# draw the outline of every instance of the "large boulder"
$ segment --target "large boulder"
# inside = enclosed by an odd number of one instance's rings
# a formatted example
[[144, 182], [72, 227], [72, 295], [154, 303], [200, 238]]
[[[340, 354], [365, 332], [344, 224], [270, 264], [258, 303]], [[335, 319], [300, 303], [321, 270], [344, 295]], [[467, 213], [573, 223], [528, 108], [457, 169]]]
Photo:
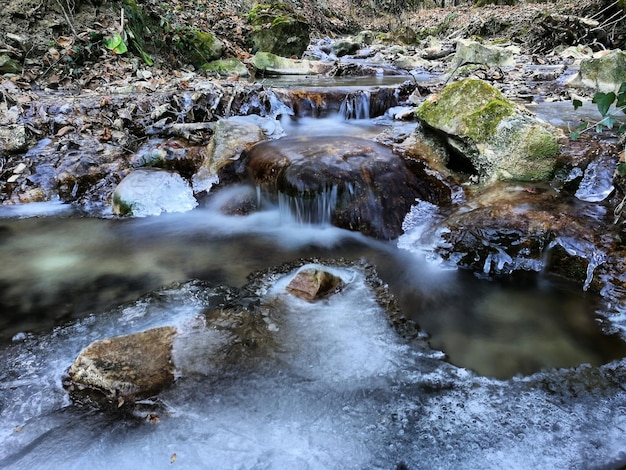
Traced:
[[574, 85], [582, 85], [590, 87], [602, 92], [617, 92], [622, 83], [626, 82], [626, 51], [618, 50], [612, 50], [605, 54], [594, 58], [583, 59], [580, 64], [578, 74], [574, 76], [570, 83]]
[[457, 41], [456, 50], [453, 62], [454, 68], [464, 64], [482, 64], [493, 67], [511, 66], [515, 65], [514, 55], [519, 54], [520, 50], [516, 46], [503, 47], [491, 45], [486, 45], [476, 41], [468, 39], [461, 39]]
[[120, 215], [131, 215], [137, 217], [142, 217], [161, 214], [163, 212], [186, 212], [197, 206], [191, 187], [178, 173], [155, 169], [137, 169], [128, 174], [118, 185], [113, 194], [113, 213]]
[[257, 72], [269, 75], [317, 75], [326, 73], [332, 68], [331, 64], [304, 59], [291, 59], [283, 57], [267, 52], [258, 52], [253, 57], [251, 62]]
[[139, 400], [152, 397], [174, 382], [174, 365], [172, 359], [172, 348], [176, 331], [175, 327], [160, 327], [137, 333], [95, 341], [82, 350], [74, 362], [69, 368], [63, 382], [73, 400], [79, 403], [94, 405], [103, 408], [126, 408]]
[[188, 28], [181, 33], [180, 41], [177, 45], [193, 66], [199, 68], [204, 64], [219, 59], [222, 55], [224, 48], [223, 42], [216, 37], [213, 33], [205, 31], [200, 31], [193, 28]]
[[444, 137], [449, 150], [450, 166], [463, 167], [478, 177], [480, 182], [486, 183], [500, 180], [545, 181], [550, 179], [553, 174], [559, 149], [558, 138], [561, 134], [557, 129], [525, 112], [506, 99], [502, 93], [484, 81], [473, 79], [466, 79], [446, 86], [439, 94], [431, 95], [418, 109], [416, 114], [428, 132]]
[[249, 12], [248, 19], [253, 28], [249, 38], [257, 51], [268, 52], [285, 57], [296, 56], [300, 58], [310, 43], [310, 27], [305, 18], [297, 14], [289, 4], [282, 2], [276, 2], [269, 4], [258, 4]]
[[425, 172], [418, 177], [409, 168], [403, 159], [386, 146], [369, 140], [352, 137], [333, 136], [329, 137], [294, 137], [259, 143], [243, 154], [240, 170], [242, 176], [261, 188], [262, 193], [301, 223], [330, 224], [378, 238], [389, 239], [398, 237], [402, 232], [402, 223], [406, 214], [418, 198], [438, 204], [450, 201], [450, 190], [442, 183], [429, 177]]

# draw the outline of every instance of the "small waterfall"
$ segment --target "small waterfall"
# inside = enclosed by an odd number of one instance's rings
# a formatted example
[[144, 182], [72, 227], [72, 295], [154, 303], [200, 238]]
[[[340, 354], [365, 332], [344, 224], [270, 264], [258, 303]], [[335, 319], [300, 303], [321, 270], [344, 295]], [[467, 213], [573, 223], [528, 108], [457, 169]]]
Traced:
[[350, 93], [346, 96], [340, 107], [339, 114], [345, 119], [370, 119], [370, 92], [366, 90], [359, 90]]
[[309, 225], [313, 224], [326, 225], [330, 225], [333, 212], [337, 206], [338, 190], [338, 186], [334, 185], [324, 189], [321, 193], [315, 194], [308, 193], [300, 196], [293, 196], [280, 192], [278, 194], [278, 204], [281, 220], [294, 220], [299, 223]]

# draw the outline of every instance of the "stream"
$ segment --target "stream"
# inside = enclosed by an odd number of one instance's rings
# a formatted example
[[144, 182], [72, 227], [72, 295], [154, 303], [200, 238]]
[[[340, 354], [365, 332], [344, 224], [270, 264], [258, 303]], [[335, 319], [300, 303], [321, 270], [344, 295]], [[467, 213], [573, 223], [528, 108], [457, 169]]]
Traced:
[[[605, 334], [599, 313], [605, 307], [598, 295], [544, 272], [516, 274], [504, 279], [488, 279], [454, 268], [429, 255], [428, 247], [399, 240], [383, 241], [325, 224], [302, 224], [279, 208], [268, 205], [247, 215], [225, 215], [220, 206], [252, 189], [236, 184], [192, 211], [133, 218], [91, 217], [72, 207], [55, 201], [0, 208], [0, 469], [86, 468], [345, 469], [552, 468], [618, 469], [626, 465], [626, 341], [618, 334]], [[60, 381], [65, 371], [83, 348], [92, 341], [164, 325], [176, 325], [188, 339], [173, 352], [184, 359], [176, 385], [161, 394], [164, 410], [154, 422], [120, 418], [72, 404]], [[216, 306], [217, 286], [244, 287], [254, 271], [261, 286], [261, 305], [279, 305], [267, 320], [273, 333], [272, 345], [214, 366], [205, 348], [227, 340], [200, 322], [201, 311]], [[347, 120], [331, 114], [324, 117], [284, 117], [281, 122], [287, 136], [351, 136], [372, 139], [388, 126], [406, 126], [409, 133], [416, 123], [394, 121], [389, 117]], [[284, 287], [294, 272], [290, 267], [270, 276], [267, 270], [301, 259], [328, 265], [349, 287], [316, 305], [283, 296]], [[419, 342], [407, 341], [395, 332], [365, 279], [364, 264], [373, 266], [381, 281], [398, 301], [402, 313], [420, 327]], [[544, 103], [532, 103], [532, 111], [559, 126], [565, 126], [564, 109]], [[342, 83], [348, 87], [388, 84], [397, 77], [370, 83]], [[422, 226], [406, 224], [407, 237]], [[323, 80], [310, 86], [329, 86]]]

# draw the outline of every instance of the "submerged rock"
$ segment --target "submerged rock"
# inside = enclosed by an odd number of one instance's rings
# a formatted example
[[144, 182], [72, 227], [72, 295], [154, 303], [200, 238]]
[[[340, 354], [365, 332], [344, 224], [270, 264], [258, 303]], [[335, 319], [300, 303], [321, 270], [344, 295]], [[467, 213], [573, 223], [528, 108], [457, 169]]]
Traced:
[[449, 150], [449, 166], [464, 167], [477, 176], [481, 182], [491, 182], [499, 180], [546, 181], [551, 178], [555, 169], [557, 155], [559, 151], [558, 137], [560, 133], [557, 129], [523, 112], [513, 103], [507, 100], [501, 92], [483, 81], [474, 79], [466, 79], [446, 86], [441, 93], [431, 96], [417, 109], [417, 115], [427, 129], [444, 136]]
[[93, 342], [82, 351], [68, 370], [63, 384], [74, 401], [104, 408], [118, 408], [127, 407], [139, 400], [153, 396], [174, 382], [174, 365], [172, 359], [172, 347], [176, 331], [175, 327], [160, 327], [133, 334], [126, 335]]
[[365, 139], [345, 137], [297, 137], [259, 143], [246, 152], [239, 171], [261, 189], [264, 194], [278, 203], [283, 211], [290, 214], [302, 223], [331, 224], [378, 238], [387, 239], [397, 238], [402, 232], [402, 221], [417, 198], [435, 203], [449, 202], [443, 183], [425, 178], [420, 178], [410, 171], [405, 162], [388, 147]]
[[113, 213], [120, 215], [130, 215], [138, 217], [142, 217], [161, 214], [163, 212], [186, 212], [197, 206], [197, 202], [194, 197], [190, 186], [179, 174], [163, 170], [153, 169], [139, 169], [131, 172], [120, 182], [113, 194]]
[[309, 268], [300, 270], [286, 287], [287, 291], [296, 296], [304, 299], [310, 301], [316, 300], [324, 297], [328, 295], [333, 291], [341, 287], [343, 281], [338, 277], [327, 271], [313, 268]]

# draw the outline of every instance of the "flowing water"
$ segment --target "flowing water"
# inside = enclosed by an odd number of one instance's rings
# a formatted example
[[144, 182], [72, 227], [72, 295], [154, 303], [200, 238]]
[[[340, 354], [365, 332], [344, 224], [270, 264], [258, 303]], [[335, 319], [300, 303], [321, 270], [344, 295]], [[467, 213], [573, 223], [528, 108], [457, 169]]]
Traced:
[[[486, 280], [439, 263], [421, 249], [410, 249], [408, 244], [378, 241], [330, 226], [299, 223], [275, 206], [244, 216], [224, 215], [219, 209], [223, 198], [217, 197], [207, 205], [188, 212], [133, 219], [88, 218], [57, 202], [0, 209], [0, 317], [2, 334], [0, 356], [0, 468], [214, 468], [219, 469], [444, 468], [617, 468], [625, 463], [626, 396], [623, 389], [625, 344], [620, 337], [602, 334], [596, 314], [601, 302], [591, 293], [538, 272], [502, 281]], [[166, 408], [157, 424], [120, 419], [73, 406], [61, 386], [61, 376], [83, 347], [95, 340], [163, 325], [175, 325], [190, 336], [185, 348], [175, 351], [191, 360], [174, 387], [161, 396]], [[301, 258], [354, 260], [356, 265], [330, 268], [349, 285], [342, 293], [316, 305], [285, 297], [284, 287], [294, 272], [266, 278], [260, 303], [277, 306], [267, 318], [276, 345], [234, 362], [217, 373], [198, 358], [208, 345], [227, 340], [198, 322], [202, 311], [213, 301], [204, 299], [194, 283], [162, 290], [136, 301], [139, 297], [174, 282], [201, 279], [214, 285], [243, 286], [249, 274]], [[420, 326], [431, 347], [418, 347], [396, 335], [357, 266], [364, 261], [375, 266], [380, 278], [398, 299], [404, 314]], [[389, 124], [389, 119], [345, 121], [335, 117], [322, 120], [287, 117], [281, 120], [287, 135], [349, 135], [372, 138]], [[226, 200], [255, 189], [235, 186], [220, 195]], [[351, 107], [355, 117], [363, 111]]]

